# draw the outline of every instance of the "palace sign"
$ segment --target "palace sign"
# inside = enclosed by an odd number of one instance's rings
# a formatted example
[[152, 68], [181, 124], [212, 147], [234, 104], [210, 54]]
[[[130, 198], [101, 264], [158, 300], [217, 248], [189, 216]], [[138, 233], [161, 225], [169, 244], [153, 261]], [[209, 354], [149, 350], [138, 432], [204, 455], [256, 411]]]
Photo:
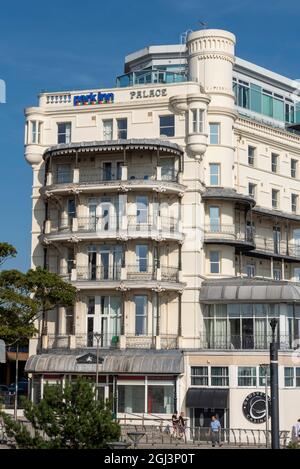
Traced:
[[134, 91], [130, 92], [130, 98], [131, 100], [136, 99], [142, 99], [163, 97], [167, 96], [167, 90], [168, 89], [165, 88], [161, 89], [151, 89]]
[[113, 103], [114, 101], [114, 94], [112, 93], [105, 93], [99, 92], [95, 93], [93, 92], [88, 93], [90, 94], [84, 95], [80, 95], [74, 96], [73, 101], [74, 106], [91, 105], [102, 104]]

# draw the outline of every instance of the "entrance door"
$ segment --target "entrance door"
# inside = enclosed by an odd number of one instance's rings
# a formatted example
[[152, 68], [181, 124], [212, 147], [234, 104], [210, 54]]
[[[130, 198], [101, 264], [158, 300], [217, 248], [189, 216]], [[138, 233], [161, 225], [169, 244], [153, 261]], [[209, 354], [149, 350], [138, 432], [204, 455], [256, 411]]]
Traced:
[[97, 252], [95, 248], [94, 247], [90, 247], [89, 249], [88, 256], [88, 279], [91, 280], [96, 280], [97, 276]]
[[98, 208], [99, 216], [99, 220], [98, 229], [101, 231], [108, 231], [113, 229], [116, 228], [116, 210], [112, 200], [110, 198], [106, 198], [101, 200], [100, 205]]
[[207, 441], [210, 437], [208, 435], [208, 430], [210, 429], [211, 417], [215, 414], [220, 421], [221, 429], [228, 428], [227, 415], [227, 409], [217, 408], [194, 408], [190, 410], [191, 422], [191, 426], [193, 434], [195, 440], [203, 441]]
[[94, 335], [96, 333], [100, 334], [99, 347], [109, 347], [115, 342], [114, 337], [118, 337], [120, 335], [121, 315], [121, 297], [108, 295], [106, 296], [89, 297], [89, 301], [87, 319], [87, 344], [89, 347], [93, 347], [97, 346], [97, 341]]
[[253, 349], [254, 347], [254, 336], [253, 319], [251, 318], [242, 318], [242, 348], [245, 349]]

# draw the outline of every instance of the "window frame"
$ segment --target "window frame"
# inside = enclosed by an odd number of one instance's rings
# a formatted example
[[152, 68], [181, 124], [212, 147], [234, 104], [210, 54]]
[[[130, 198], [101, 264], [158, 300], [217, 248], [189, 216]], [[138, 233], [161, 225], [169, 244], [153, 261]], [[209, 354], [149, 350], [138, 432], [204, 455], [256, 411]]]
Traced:
[[[210, 122], [209, 125], [209, 144], [212, 145], [220, 145], [221, 139], [221, 126], [220, 122]], [[212, 127], [215, 126], [216, 126], [217, 130], [217, 132], [212, 132]], [[216, 141], [213, 141], [213, 136], [217, 136], [217, 137]]]
[[[298, 166], [298, 160], [292, 158], [291, 160], [291, 164], [290, 171], [291, 169], [291, 174], [290, 174], [293, 179], [297, 178]], [[294, 168], [293, 166], [294, 164]]]
[[[128, 121], [127, 117], [121, 117], [123, 118], [118, 118], [116, 119], [117, 129], [117, 139], [120, 140], [124, 139], [124, 140], [128, 139]], [[120, 127], [120, 124], [122, 121], [126, 123], [126, 127]], [[122, 134], [124, 131], [124, 135]]]
[[[248, 192], [249, 196], [251, 196], [254, 200], [256, 197], [257, 184], [251, 183], [253, 182], [248, 182]], [[250, 185], [253, 189], [253, 192], [250, 191]]]
[[[148, 334], [148, 296], [146, 295], [135, 295], [134, 297], [135, 311], [135, 336], [147, 336]], [[137, 314], [137, 298], [144, 298], [145, 300], [144, 304], [143, 305], [143, 314]], [[144, 322], [143, 333], [138, 333], [137, 330], [137, 317], [141, 317], [144, 318]]]
[[[230, 377], [229, 366], [217, 365], [195, 365], [190, 367], [190, 386], [210, 388], [210, 387], [215, 388], [229, 388], [230, 384]], [[227, 384], [212, 384], [213, 379], [226, 379]], [[225, 370], [226, 374], [225, 375], [221, 374], [221, 375], [214, 374], [213, 369], [218, 369], [216, 368], [220, 369]], [[196, 375], [194, 369], [202, 369], [202, 373]], [[196, 384], [195, 379], [203, 380], [202, 383]]]
[[[214, 275], [222, 273], [221, 272], [221, 256], [220, 251], [212, 250], [208, 252], [210, 253], [209, 254], [210, 272], [209, 273]], [[218, 261], [212, 261], [212, 255], [213, 253], [217, 253], [218, 255]], [[212, 269], [212, 265], [218, 265], [218, 270], [217, 272], [213, 272]]]
[[[57, 122], [57, 140], [58, 144], [70, 144], [72, 141], [72, 122], [70, 121], [65, 121], [61, 122]], [[59, 131], [59, 126], [63, 126], [61, 125], [65, 125], [65, 132]], [[60, 136], [65, 136], [65, 137], [64, 141], [60, 141]]]
[[[103, 140], [113, 140], [114, 125], [113, 120], [113, 119], [102, 119], [102, 126]], [[106, 138], [105, 127], [106, 123], [108, 123], [108, 121], [111, 125], [111, 129], [110, 132], [111, 138]]]
[[200, 108], [195, 108], [191, 109], [191, 118], [192, 124], [191, 129], [191, 133], [195, 134], [204, 132], [204, 110]]
[[[256, 159], [256, 155], [257, 147], [255, 147], [252, 145], [248, 145], [247, 156], [248, 154], [248, 165], [252, 167], [255, 167]], [[250, 150], [252, 151], [253, 149], [253, 155], [250, 154]]]
[[[257, 388], [257, 366], [237, 366], [237, 385], [238, 387], [251, 388]], [[250, 376], [241, 376], [240, 374], [240, 370], [246, 368], [247, 370], [247, 368], [252, 370]], [[245, 384], [240, 384], [240, 379], [251, 379], [252, 384], [251, 385]], [[251, 374], [253, 373], [253, 370], [255, 370], [255, 374]]]
[[298, 211], [298, 194], [292, 193], [291, 196], [291, 209], [292, 213], [297, 213]]
[[[280, 191], [277, 189], [272, 189], [271, 195], [272, 199], [272, 209], [279, 209], [280, 204], [279, 203], [279, 197]], [[276, 195], [275, 199], [274, 196], [274, 195]]]
[[[175, 136], [175, 115], [173, 114], [165, 114], [163, 115], [159, 115], [159, 135], [160, 137], [164, 136], [169, 138]], [[165, 118], [172, 118], [173, 122], [173, 125], [162, 125], [162, 119], [164, 119]], [[161, 130], [164, 129], [174, 129], [169, 133], [165, 133]]]
[[271, 169], [272, 173], [273, 173], [277, 174], [279, 171], [279, 154], [272, 152], [271, 155]]
[[[209, 186], [216, 187], [220, 187], [221, 185], [221, 164], [219, 163], [209, 163]], [[211, 179], [215, 177], [217, 177], [218, 181], [218, 183], [217, 184], [213, 184]], [[213, 166], [217, 167], [218, 171], [218, 173], [212, 173], [212, 168]]]

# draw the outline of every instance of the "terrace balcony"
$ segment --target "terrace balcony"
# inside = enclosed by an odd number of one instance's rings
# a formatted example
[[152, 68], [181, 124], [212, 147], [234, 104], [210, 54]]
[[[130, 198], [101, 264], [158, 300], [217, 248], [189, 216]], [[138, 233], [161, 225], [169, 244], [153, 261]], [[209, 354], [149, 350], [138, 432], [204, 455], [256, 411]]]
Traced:
[[[99, 347], [101, 349], [116, 349], [123, 348], [121, 344], [124, 344], [124, 348], [133, 349], [153, 349], [158, 348], [158, 343], [160, 349], [174, 349], [178, 348], [177, 343], [177, 336], [173, 334], [163, 334], [159, 336], [147, 335], [141, 335], [127, 334], [124, 338], [118, 332], [112, 333], [103, 332], [105, 333], [100, 334]], [[48, 349], [95, 349], [97, 346], [97, 342], [93, 333], [77, 333], [75, 334], [48, 334], [45, 339], [43, 339], [44, 344], [43, 348]]]
[[75, 236], [82, 240], [113, 239], [137, 239], [142, 238], [146, 239], [183, 241], [182, 222], [173, 217], [162, 216], [150, 217], [150, 216], [143, 220], [137, 215], [121, 216], [105, 216], [73, 217], [63, 217], [59, 220], [46, 220], [43, 238], [47, 241], [59, 241], [70, 240]]
[[98, 289], [107, 290], [111, 289], [118, 290], [144, 289], [172, 290], [174, 291], [183, 289], [185, 285], [182, 279], [182, 271], [176, 266], [168, 266], [160, 265], [160, 267], [154, 265], [141, 263], [127, 265], [123, 267], [119, 265], [98, 266], [90, 265], [71, 267], [62, 267], [58, 274], [67, 281], [69, 281], [77, 287], [81, 289]]

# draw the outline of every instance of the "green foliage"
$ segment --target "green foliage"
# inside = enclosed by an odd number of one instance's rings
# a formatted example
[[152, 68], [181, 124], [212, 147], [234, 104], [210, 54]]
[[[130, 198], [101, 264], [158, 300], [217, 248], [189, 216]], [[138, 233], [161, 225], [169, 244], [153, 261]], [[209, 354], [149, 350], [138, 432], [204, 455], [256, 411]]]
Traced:
[[94, 399], [94, 389], [91, 383], [83, 378], [78, 378], [74, 383], [67, 383], [64, 389], [59, 386], [46, 386], [44, 392], [44, 399], [36, 405], [29, 401], [24, 402], [24, 415], [31, 423], [33, 430], [31, 434], [24, 424], [16, 422], [8, 415], [1, 413], [8, 436], [15, 439], [19, 448], [35, 449], [39, 448], [52, 449], [90, 449], [105, 448], [108, 441], [117, 441], [120, 436], [120, 425], [113, 420], [109, 404], [104, 404]]
[[10, 270], [0, 272], [0, 337], [5, 340], [8, 344], [12, 344], [18, 341], [19, 345], [26, 344], [26, 340], [32, 337], [36, 331], [34, 325], [34, 321], [38, 312], [38, 303], [33, 299], [26, 283], [26, 275], [16, 270]]
[[15, 247], [5, 242], [1, 242], [0, 245], [0, 267], [8, 258], [12, 257], [15, 257], [17, 253]]
[[34, 296], [34, 298], [40, 305], [40, 309], [47, 311], [59, 306], [69, 306], [73, 305], [76, 297], [76, 288], [62, 280], [57, 274], [48, 271], [39, 267], [38, 266], [35, 270], [31, 269], [27, 272], [26, 276], [27, 286]]
[[25, 274], [15, 270], [9, 270], [0, 272], [0, 337], [8, 343], [14, 343], [21, 337], [23, 341], [32, 337], [37, 331], [34, 326], [34, 321], [41, 316], [45, 322], [47, 311], [59, 306], [69, 306], [74, 304], [76, 296], [76, 289], [72, 286], [62, 280], [59, 276], [38, 267], [36, 270], [30, 270]]
[[300, 449], [300, 445], [298, 441], [290, 441], [287, 446], [287, 449]]

